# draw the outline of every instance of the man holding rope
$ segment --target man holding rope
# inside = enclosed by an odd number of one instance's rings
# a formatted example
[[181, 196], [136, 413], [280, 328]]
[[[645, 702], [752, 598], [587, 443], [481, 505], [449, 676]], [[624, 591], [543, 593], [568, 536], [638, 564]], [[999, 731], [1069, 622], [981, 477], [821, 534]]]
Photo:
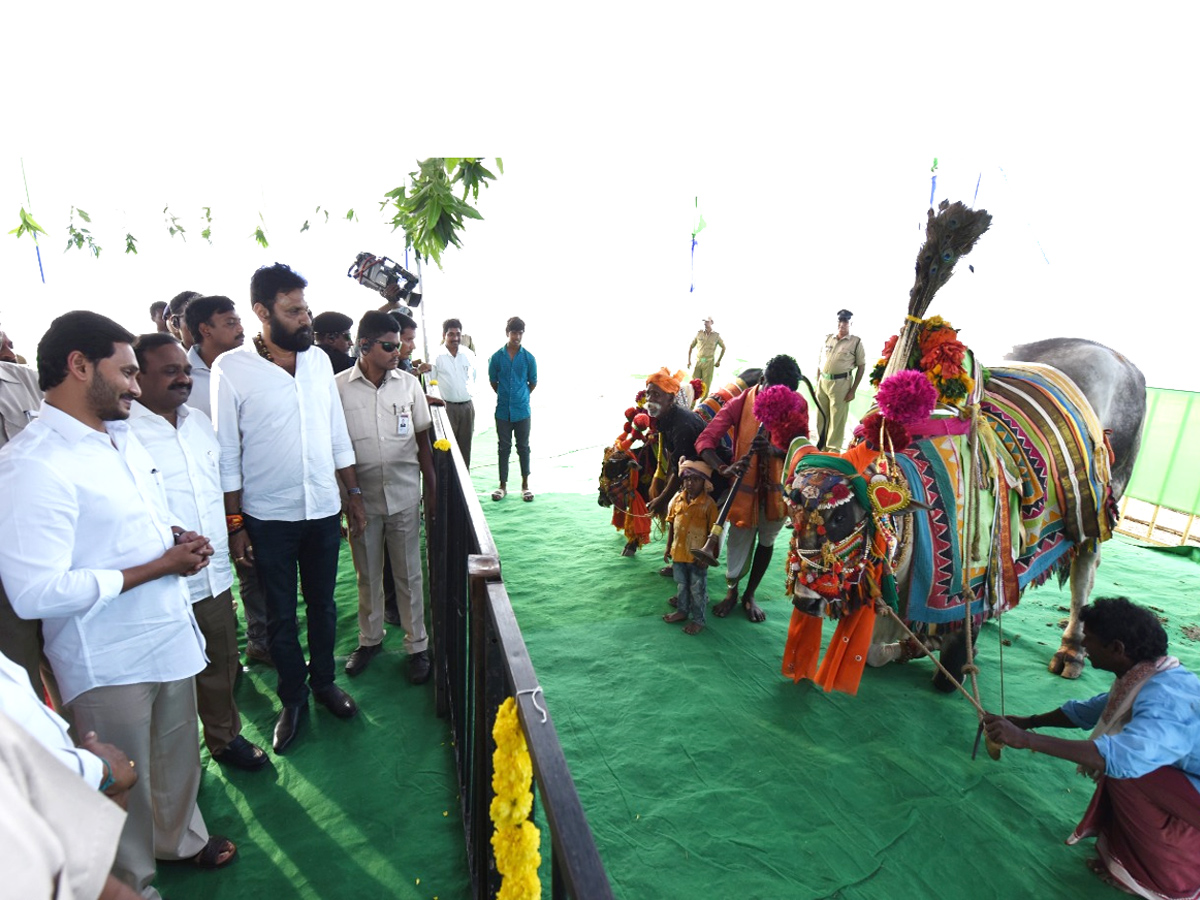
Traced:
[[[1032, 716], [983, 716], [989, 740], [1075, 762], [1080, 772], [1096, 779], [1096, 791], [1083, 818], [1067, 842], [1071, 844], [1095, 835], [1097, 856], [1087, 864], [1106, 883], [1142, 897], [1182, 898], [1200, 895], [1200, 679], [1166, 654], [1167, 636], [1155, 613], [1124, 598], [1100, 598], [1080, 612], [1084, 631], [1083, 646], [1094, 667], [1118, 676], [1109, 692], [1081, 701], [1070, 701], [1052, 711]], [[1029, 731], [1045, 727], [1093, 729], [1087, 740], [1062, 739]]]

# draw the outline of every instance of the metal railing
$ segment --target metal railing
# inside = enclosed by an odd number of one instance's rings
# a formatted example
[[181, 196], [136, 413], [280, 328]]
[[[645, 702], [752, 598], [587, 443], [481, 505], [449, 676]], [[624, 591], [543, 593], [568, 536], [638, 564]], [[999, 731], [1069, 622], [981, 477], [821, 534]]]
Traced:
[[522, 635], [502, 579], [500, 557], [443, 410], [433, 408], [433, 437], [450, 441], [450, 452], [434, 451], [438, 493], [434, 521], [426, 530], [431, 604], [435, 699], [438, 716], [450, 718], [473, 897], [479, 900], [495, 897], [501, 883], [491, 844], [492, 761], [494, 746], [491, 735], [499, 705], [510, 695], [516, 698], [519, 720], [529, 748], [535, 780], [535, 817], [540, 809], [549, 828], [551, 897], [581, 900], [607, 900], [613, 896]]

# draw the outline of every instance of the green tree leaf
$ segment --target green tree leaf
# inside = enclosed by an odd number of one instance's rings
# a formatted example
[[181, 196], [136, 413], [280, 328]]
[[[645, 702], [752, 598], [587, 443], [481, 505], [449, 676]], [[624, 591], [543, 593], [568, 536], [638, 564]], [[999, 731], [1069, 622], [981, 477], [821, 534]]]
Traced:
[[24, 233], [30, 233], [36, 245], [37, 241], [37, 234], [48, 234], [22, 206], [19, 213], [20, 222], [18, 226], [7, 233], [11, 234], [15, 234], [19, 239]]
[[133, 253], [137, 256], [138, 252], [136, 246], [137, 239], [132, 234], [127, 233], [125, 237], [126, 245], [125, 254]]
[[346, 214], [345, 218], [347, 221], [351, 221], [356, 220], [355, 210], [351, 207]]
[[300, 233], [303, 233], [309, 230], [309, 221], [305, 220], [300, 230]]
[[260, 225], [256, 230], [253, 236], [255, 239], [264, 249], [270, 246], [263, 228]]
[[88, 215], [85, 211], [78, 207], [74, 207], [74, 211], [78, 213], [83, 221], [90, 223], [92, 218]]
[[501, 158], [497, 157], [495, 160], [498, 172], [502, 175], [504, 174], [504, 168], [503, 163]]

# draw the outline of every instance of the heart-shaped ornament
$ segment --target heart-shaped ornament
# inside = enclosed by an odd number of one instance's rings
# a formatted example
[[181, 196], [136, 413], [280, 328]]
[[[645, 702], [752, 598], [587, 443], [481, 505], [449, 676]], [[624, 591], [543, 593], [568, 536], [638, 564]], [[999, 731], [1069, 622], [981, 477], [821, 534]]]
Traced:
[[868, 487], [868, 492], [872, 505], [877, 513], [884, 514], [893, 513], [908, 506], [911, 500], [911, 495], [907, 487], [899, 483], [883, 480], [871, 482]]

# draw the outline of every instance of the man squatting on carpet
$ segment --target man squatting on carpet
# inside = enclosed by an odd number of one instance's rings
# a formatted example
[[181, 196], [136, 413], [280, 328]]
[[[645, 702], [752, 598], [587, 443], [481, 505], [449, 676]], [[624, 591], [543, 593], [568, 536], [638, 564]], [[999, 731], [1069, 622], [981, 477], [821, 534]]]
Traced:
[[[1107, 883], [1143, 897], [1183, 898], [1200, 896], [1200, 679], [1167, 653], [1167, 634], [1154, 613], [1123, 598], [1100, 598], [1082, 609], [1083, 646], [1093, 667], [1118, 676], [1109, 691], [1087, 700], [1067, 702], [1057, 709], [1031, 716], [985, 716], [984, 723], [990, 740], [1019, 749], [1025, 749], [1077, 763], [1079, 772], [1096, 779], [1096, 789], [1086, 813], [1067, 843], [1095, 836], [1097, 855], [1088, 866]], [[1031, 728], [1092, 728], [1088, 739], [1072, 740], [1032, 732]]]

